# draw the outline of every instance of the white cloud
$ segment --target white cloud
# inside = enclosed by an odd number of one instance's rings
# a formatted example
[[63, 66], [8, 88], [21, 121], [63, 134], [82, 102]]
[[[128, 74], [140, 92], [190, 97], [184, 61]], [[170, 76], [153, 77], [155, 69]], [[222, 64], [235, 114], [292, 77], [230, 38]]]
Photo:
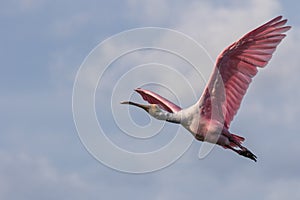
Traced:
[[5, 14], [9, 16], [14, 15], [23, 14], [32, 13], [40, 9], [45, 5], [46, 1], [44, 0], [10, 0], [12, 1], [5, 2], [1, 2], [1, 11], [3, 11], [2, 14]]
[[229, 6], [228, 7], [224, 6], [220, 7], [216, 6], [213, 2], [209, 4], [203, 1], [200, 1], [190, 4], [179, 19], [179, 23], [174, 27], [190, 35], [207, 48], [209, 53], [210, 53], [215, 57], [225, 48], [249, 31], [270, 19], [276, 16], [280, 6], [277, 1], [258, 1], [254, 0], [236, 4], [235, 2], [233, 7]]
[[[82, 179], [78, 173], [72, 172], [61, 172], [49, 163], [48, 159], [44, 157], [33, 157], [25, 153], [19, 153], [15, 154], [2, 151], [0, 153], [0, 160], [1, 164], [0, 169], [0, 185], [4, 187], [0, 187], [0, 197], [7, 200], [14, 199], [35, 199], [40, 198], [47, 199], [52, 196], [56, 196], [62, 198], [75, 196], [80, 194], [75, 191], [87, 191], [90, 186], [84, 181]], [[75, 193], [63, 194], [67, 191], [72, 191]], [[56, 191], [54, 195], [53, 190]]]
[[63, 38], [70, 37], [76, 34], [77, 34], [78, 31], [81, 31], [84, 26], [88, 23], [91, 18], [91, 15], [85, 12], [83, 12], [79, 13], [73, 14], [69, 16], [65, 16], [62, 20], [62, 18], [58, 18], [50, 25], [49, 30], [53, 35], [59, 38]]
[[[143, 23], [148, 22], [158, 22], [162, 20], [162, 19], [166, 19], [169, 15], [168, 2], [164, 0], [156, 0], [148, 1], [150, 0], [145, 1], [133, 0], [128, 0], [129, 9], [131, 9], [131, 11], [136, 11], [134, 12], [130, 12], [129, 15], [133, 18], [139, 20]], [[140, 17], [136, 18], [136, 13], [142, 14], [140, 15], [144, 17]]]
[[18, 1], [20, 9], [23, 11], [32, 11], [41, 7], [45, 4], [45, 1], [43, 0], [20, 0]]
[[292, 199], [298, 199], [300, 198], [300, 194], [299, 187], [300, 189], [300, 184], [299, 180], [277, 180], [270, 184], [267, 188], [269, 191], [269, 192], [266, 199], [269, 200], [273, 200]]

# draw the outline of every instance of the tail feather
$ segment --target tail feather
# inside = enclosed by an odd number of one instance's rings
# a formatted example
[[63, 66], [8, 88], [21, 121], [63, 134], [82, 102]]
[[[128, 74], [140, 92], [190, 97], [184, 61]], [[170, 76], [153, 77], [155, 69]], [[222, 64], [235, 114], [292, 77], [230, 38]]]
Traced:
[[241, 146], [242, 142], [246, 139], [245, 138], [234, 134], [231, 134], [230, 142], [230, 146], [233, 147], [237, 147]]
[[235, 141], [239, 141], [237, 142], [242, 143], [245, 139], [246, 138], [233, 134], [231, 134], [231, 135]]

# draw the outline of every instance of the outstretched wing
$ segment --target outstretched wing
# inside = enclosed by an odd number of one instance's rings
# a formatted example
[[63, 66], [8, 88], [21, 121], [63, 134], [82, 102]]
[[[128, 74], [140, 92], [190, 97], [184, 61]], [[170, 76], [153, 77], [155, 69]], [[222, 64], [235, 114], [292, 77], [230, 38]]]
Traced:
[[281, 15], [270, 21], [243, 36], [242, 38], [225, 49], [218, 57], [214, 70], [206, 87], [200, 99], [202, 105], [201, 110], [202, 115], [204, 115], [209, 118], [216, 118], [221, 117], [224, 122], [225, 127], [229, 128], [231, 122], [239, 108], [242, 100], [252, 79], [258, 72], [257, 67], [262, 68], [266, 66], [277, 46], [286, 35], [282, 34], [292, 28], [289, 26], [285, 26], [287, 19], [283, 20]]
[[134, 90], [139, 93], [145, 101], [149, 102], [151, 104], [157, 104], [163, 109], [171, 113], [177, 112], [181, 110], [181, 108], [175, 104], [171, 102], [163, 97], [151, 91], [144, 89], [138, 88]]

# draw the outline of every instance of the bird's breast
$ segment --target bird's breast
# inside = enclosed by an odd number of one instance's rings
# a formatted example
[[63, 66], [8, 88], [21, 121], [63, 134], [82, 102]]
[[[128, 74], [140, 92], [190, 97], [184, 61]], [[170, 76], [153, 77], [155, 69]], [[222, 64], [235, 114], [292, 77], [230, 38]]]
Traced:
[[222, 124], [217, 121], [207, 119], [199, 117], [198, 119], [190, 122], [189, 124], [183, 125], [189, 132], [191, 132], [196, 139], [202, 141], [206, 141], [212, 143], [216, 143], [218, 140], [222, 132], [223, 126]]

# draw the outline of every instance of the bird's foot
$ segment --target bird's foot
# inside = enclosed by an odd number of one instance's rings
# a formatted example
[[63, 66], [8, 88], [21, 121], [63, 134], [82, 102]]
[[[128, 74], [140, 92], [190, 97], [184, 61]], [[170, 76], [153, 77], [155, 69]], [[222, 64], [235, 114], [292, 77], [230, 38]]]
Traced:
[[238, 150], [238, 153], [243, 156], [248, 158], [256, 162], [257, 160], [257, 156], [256, 156], [250, 151], [246, 148], [241, 149], [243, 150]]

